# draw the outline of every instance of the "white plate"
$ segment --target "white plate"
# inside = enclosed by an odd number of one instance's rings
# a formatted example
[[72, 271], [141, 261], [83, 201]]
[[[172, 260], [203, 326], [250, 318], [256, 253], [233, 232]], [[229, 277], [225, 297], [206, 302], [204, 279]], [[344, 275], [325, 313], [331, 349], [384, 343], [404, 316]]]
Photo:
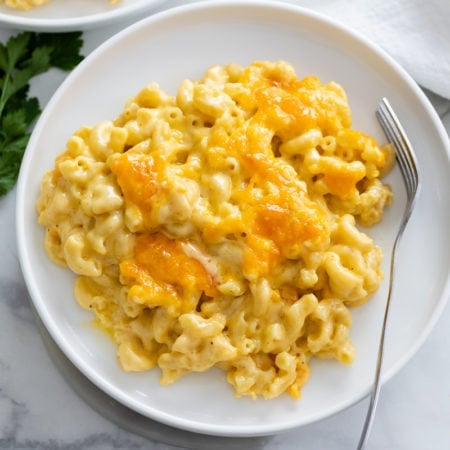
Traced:
[[[302, 400], [296, 401], [286, 395], [270, 401], [235, 398], [221, 371], [215, 370], [200, 374], [191, 374], [170, 387], [159, 387], [159, 370], [137, 374], [124, 373], [116, 363], [115, 347], [106, 336], [89, 325], [92, 316], [77, 305], [72, 292], [73, 275], [50, 262], [43, 249], [44, 230], [37, 225], [35, 205], [43, 172], [52, 168], [55, 156], [62, 151], [69, 136], [82, 125], [114, 117], [120, 113], [126, 100], [149, 82], [158, 81], [163, 89], [172, 94], [183, 79], [200, 77], [210, 65], [234, 61], [244, 64], [260, 59], [289, 61], [296, 67], [298, 75], [317, 74], [323, 81], [336, 80], [346, 89], [353, 112], [354, 127], [385, 140], [373, 113], [381, 97], [387, 96], [398, 113], [416, 150], [423, 177], [423, 187], [415, 210], [400, 246], [383, 381], [392, 376], [406, 363], [424, 341], [443, 309], [449, 290], [449, 269], [448, 232], [450, 225], [449, 144], [445, 131], [435, 111], [414, 81], [393, 61], [373, 45], [332, 22], [306, 10], [286, 5], [249, 2], [215, 2], [198, 4], [161, 13], [132, 26], [95, 51], [68, 77], [49, 103], [35, 129], [22, 164], [17, 196], [17, 223], [19, 252], [24, 275], [36, 309], [53, 338], [68, 357], [87, 377], [112, 397], [142, 414], [166, 424], [184, 429], [213, 435], [236, 436], [264, 435], [310, 423], [340, 411], [367, 395], [372, 381], [385, 299], [387, 282], [369, 303], [353, 311], [354, 322], [351, 334], [358, 353], [353, 365], [345, 366], [333, 361], [313, 361], [310, 380], [304, 388]], [[406, 198], [397, 168], [390, 176], [396, 199], [380, 225], [369, 231], [388, 256]]]
[[8, 27], [34, 31], [53, 32], [84, 30], [103, 25], [112, 24], [121, 20], [130, 19], [151, 10], [165, 0], [122, 0], [116, 4], [110, 4], [108, 0], [50, 0], [49, 4], [26, 11], [19, 11], [0, 4], [0, 24]]

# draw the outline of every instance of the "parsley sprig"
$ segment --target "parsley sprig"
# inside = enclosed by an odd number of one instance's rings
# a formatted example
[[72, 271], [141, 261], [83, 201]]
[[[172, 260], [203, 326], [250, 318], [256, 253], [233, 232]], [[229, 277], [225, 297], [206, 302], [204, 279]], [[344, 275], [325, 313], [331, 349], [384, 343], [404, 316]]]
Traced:
[[16, 182], [24, 152], [30, 136], [30, 128], [41, 112], [40, 106], [37, 98], [29, 96], [29, 82], [33, 77], [46, 72], [53, 67], [66, 71], [73, 69], [83, 58], [80, 52], [83, 43], [81, 32], [63, 33], [42, 33], [24, 32], [14, 36], [10, 37], [6, 44], [0, 43], [0, 195], [4, 195], [13, 188]]

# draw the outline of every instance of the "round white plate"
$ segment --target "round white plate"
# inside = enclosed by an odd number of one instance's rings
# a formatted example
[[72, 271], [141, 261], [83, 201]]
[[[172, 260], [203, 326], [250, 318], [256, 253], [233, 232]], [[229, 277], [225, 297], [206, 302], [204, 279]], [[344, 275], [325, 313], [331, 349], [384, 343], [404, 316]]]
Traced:
[[139, 16], [160, 4], [165, 0], [122, 0], [118, 3], [110, 5], [109, 0], [51, 0], [48, 4], [26, 11], [19, 11], [0, 4], [0, 24], [8, 27], [33, 31], [52, 32], [58, 32], [90, 29], [99, 26], [115, 23], [119, 21]]
[[[90, 380], [115, 399], [145, 416], [175, 427], [207, 434], [229, 436], [252, 436], [268, 434], [310, 423], [340, 411], [368, 394], [373, 377], [379, 336], [387, 289], [387, 279], [373, 300], [353, 311], [352, 339], [357, 349], [357, 360], [349, 367], [333, 361], [313, 361], [310, 379], [299, 402], [286, 395], [273, 400], [236, 399], [221, 370], [187, 376], [170, 387], [159, 386], [159, 370], [136, 374], [124, 373], [116, 363], [115, 347], [108, 337], [90, 325], [92, 316], [78, 306], [73, 296], [73, 275], [49, 261], [43, 249], [44, 230], [37, 224], [35, 205], [43, 172], [52, 168], [55, 156], [62, 151], [69, 136], [81, 126], [117, 116], [127, 99], [149, 82], [156, 81], [171, 95], [184, 78], [199, 78], [210, 65], [237, 62], [245, 65], [255, 60], [287, 60], [295, 66], [299, 77], [316, 73], [323, 81], [336, 80], [346, 89], [353, 113], [354, 127], [374, 136], [382, 142], [384, 138], [374, 113], [380, 98], [388, 97], [404, 125], [415, 148], [423, 177], [423, 185], [417, 205], [399, 248], [383, 381], [395, 374], [422, 344], [442, 311], [449, 292], [449, 264], [448, 232], [450, 225], [449, 145], [447, 135], [434, 110], [417, 85], [399, 66], [375, 46], [327, 19], [302, 9], [286, 5], [255, 2], [210, 2], [166, 11], [133, 25], [96, 50], [68, 77], [51, 100], [35, 128], [22, 165], [17, 192], [17, 228], [19, 252], [24, 275], [36, 309], [51, 336], [70, 359]], [[368, 231], [388, 256], [402, 213], [405, 195], [399, 171], [395, 169], [389, 176], [395, 198], [382, 223]], [[387, 257], [384, 266], [387, 274]]]

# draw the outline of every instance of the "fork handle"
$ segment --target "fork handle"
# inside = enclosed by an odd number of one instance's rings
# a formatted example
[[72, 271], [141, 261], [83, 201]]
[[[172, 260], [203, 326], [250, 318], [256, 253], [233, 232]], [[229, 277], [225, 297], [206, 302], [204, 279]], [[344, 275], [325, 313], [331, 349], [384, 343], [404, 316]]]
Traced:
[[365, 420], [358, 445], [356, 450], [362, 450], [365, 448], [373, 423], [378, 402], [381, 385], [381, 372], [383, 364], [384, 348], [387, 327], [392, 294], [394, 282], [395, 260], [396, 252], [399, 242], [410, 216], [410, 210], [407, 209], [402, 220], [401, 225], [396, 236], [391, 252], [390, 259], [390, 271], [388, 292], [384, 314], [380, 338], [378, 350], [377, 362], [374, 379], [371, 391], [370, 401]]

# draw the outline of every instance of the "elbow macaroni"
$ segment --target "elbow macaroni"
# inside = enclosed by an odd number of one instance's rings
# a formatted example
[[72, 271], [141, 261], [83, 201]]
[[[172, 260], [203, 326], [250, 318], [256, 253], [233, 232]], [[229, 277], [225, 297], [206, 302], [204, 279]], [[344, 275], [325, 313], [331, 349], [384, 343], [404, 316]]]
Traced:
[[191, 371], [204, 371], [215, 365], [223, 369], [238, 396], [274, 398], [286, 391], [298, 399], [309, 374], [310, 357], [333, 358], [348, 364], [356, 354], [348, 335], [352, 320], [349, 308], [363, 303], [376, 291], [382, 279], [380, 248], [356, 226], [356, 219], [365, 226], [378, 222], [391, 198], [391, 190], [380, 181], [381, 171], [386, 172], [393, 160], [390, 148], [380, 148], [373, 139], [351, 128], [351, 115], [344, 90], [334, 82], [323, 84], [315, 76], [298, 79], [292, 66], [285, 62], [256, 62], [244, 68], [236, 64], [211, 67], [200, 81], [183, 81], [176, 96], [168, 96], [153, 82], [129, 100], [119, 118], [79, 129], [67, 142], [66, 150], [57, 157], [54, 170], [45, 175], [38, 203], [39, 223], [47, 228], [45, 246], [53, 261], [66, 265], [78, 275], [74, 293], [82, 307], [92, 310], [103, 327], [110, 331], [118, 345], [118, 360], [125, 371], [143, 371], [157, 366], [162, 370], [161, 384], [168, 385]]

